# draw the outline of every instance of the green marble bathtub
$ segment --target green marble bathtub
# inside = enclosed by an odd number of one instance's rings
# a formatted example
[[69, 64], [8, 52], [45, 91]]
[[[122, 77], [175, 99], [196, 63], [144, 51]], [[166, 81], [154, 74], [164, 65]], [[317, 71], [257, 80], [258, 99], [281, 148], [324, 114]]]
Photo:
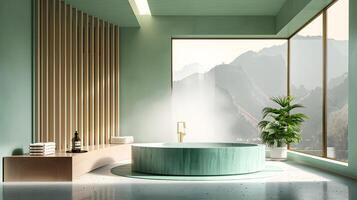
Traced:
[[260, 171], [265, 168], [265, 145], [234, 143], [148, 143], [146, 144], [136, 144], [132, 145], [132, 170], [137, 172], [154, 174], [171, 175], [194, 175], [198, 176], [207, 175], [227, 175], [251, 173]]

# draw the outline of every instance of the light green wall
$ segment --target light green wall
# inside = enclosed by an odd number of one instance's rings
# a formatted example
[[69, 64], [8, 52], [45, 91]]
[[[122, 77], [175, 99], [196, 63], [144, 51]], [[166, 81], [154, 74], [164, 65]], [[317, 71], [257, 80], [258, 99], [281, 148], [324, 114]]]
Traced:
[[[31, 140], [31, 113], [32, 93], [31, 89], [32, 57], [31, 40], [32, 42], [31, 15], [31, 0], [0, 0], [0, 89], [0, 157], [7, 156], [16, 153], [21, 153], [22, 149], [26, 151]], [[0, 169], [2, 172], [2, 158], [0, 161]], [[0, 178], [2, 179], [2, 173], [0, 173]]]
[[282, 6], [286, 0], [268, 0], [270, 1], [262, 0], [220, 0], [219, 3], [215, 0], [174, 0], [148, 0], [148, 4], [150, 8], [152, 15], [157, 16], [221, 16], [275, 16], [279, 11]]
[[349, 165], [348, 172], [357, 178], [357, 122], [356, 124], [357, 116], [357, 104], [356, 106], [357, 98], [357, 40], [357, 24], [355, 20], [357, 20], [357, 1], [353, 0], [350, 0], [349, 5], [350, 3], [350, 15], [349, 13], [350, 21], [350, 29], [349, 36], [350, 34], [349, 43], [349, 128], [348, 126], [349, 134]]
[[297, 1], [293, 0], [287, 0], [282, 7], [277, 15], [276, 20], [276, 28], [279, 30], [293, 19], [306, 5], [312, 1], [310, 0], [301, 0]]
[[171, 37], [182, 36], [228, 37], [234, 35], [260, 35], [273, 36], [275, 32], [274, 25], [274, 18], [264, 17], [159, 17], [142, 17], [140, 20], [141, 28], [120, 28], [120, 62], [121, 70], [120, 77], [121, 89], [120, 93], [121, 111], [121, 135], [134, 135], [137, 142], [170, 141], [176, 141], [175, 123], [171, 121], [170, 102], [171, 88]]
[[288, 37], [301, 27], [308, 21], [312, 18], [332, 2], [334, 0], [321, 0], [317, 1], [313, 0], [298, 0], [300, 1], [292, 0], [287, 0], [276, 17], [276, 30], [278, 35], [284, 37]]
[[130, 5], [128, 0], [63, 0], [68, 4], [72, 5], [73, 7], [78, 9], [90, 15], [100, 17], [100, 19], [106, 20], [112, 23], [122, 26], [138, 27], [139, 25], [135, 15]]

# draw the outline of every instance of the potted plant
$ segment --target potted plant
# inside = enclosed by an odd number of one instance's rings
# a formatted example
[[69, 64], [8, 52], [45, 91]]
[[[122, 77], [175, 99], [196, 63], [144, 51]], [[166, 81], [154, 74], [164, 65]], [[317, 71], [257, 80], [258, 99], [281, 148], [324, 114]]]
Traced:
[[271, 147], [270, 157], [274, 159], [287, 159], [287, 145], [300, 142], [301, 138], [300, 132], [302, 123], [308, 118], [305, 114], [301, 113], [291, 113], [292, 110], [298, 108], [302, 108], [303, 106], [299, 104], [291, 104], [294, 98], [290, 96], [286, 96], [282, 97], [272, 97], [271, 100], [280, 106], [277, 108], [270, 107], [266, 107], [262, 110], [263, 120], [257, 124], [261, 131], [261, 136], [262, 142]]

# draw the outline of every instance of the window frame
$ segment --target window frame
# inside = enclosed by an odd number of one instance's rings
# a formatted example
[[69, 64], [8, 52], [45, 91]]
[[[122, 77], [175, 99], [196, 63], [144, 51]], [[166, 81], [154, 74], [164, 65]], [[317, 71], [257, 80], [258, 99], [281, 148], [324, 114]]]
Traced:
[[[327, 136], [328, 132], [327, 127], [328, 120], [327, 111], [327, 90], [328, 88], [327, 81], [328, 53], [327, 55], [328, 50], [327, 25], [327, 12], [329, 8], [340, 0], [334, 0], [321, 11], [315, 15], [300, 28], [287, 38], [277, 37], [266, 37], [262, 38], [248, 37], [226, 37], [222, 38], [218, 37], [177, 37], [171, 36], [171, 57], [170, 80], [170, 90], [172, 95], [173, 89], [173, 40], [177, 40], [181, 39], [188, 40], [192, 39], [193, 40], [208, 39], [217, 40], [234, 39], [243, 40], [247, 40], [251, 39], [258, 40], [274, 39], [281, 40], [287, 40], [287, 62], [286, 64], [287, 74], [286, 81], [287, 79], [286, 88], [288, 97], [291, 93], [291, 39], [314, 20], [322, 15], [322, 50], [322, 94], [322, 139], [322, 149], [323, 153], [322, 156], [317, 156], [325, 159], [339, 161], [337, 162], [348, 163], [349, 159], [346, 161], [341, 161], [334, 158], [327, 157]], [[301, 153], [307, 155], [311, 155], [300, 151], [291, 149], [289, 145], [288, 147], [289, 151]]]
[[[316, 156], [321, 157], [326, 159], [333, 160], [345, 163], [348, 163], [349, 158], [347, 161], [341, 161], [334, 158], [327, 157], [327, 136], [328, 132], [327, 127], [328, 120], [327, 111], [328, 111], [327, 106], [327, 94], [328, 86], [327, 82], [328, 58], [328, 39], [327, 24], [328, 16], [327, 18], [328, 9], [334, 5], [338, 0], [333, 1], [321, 11], [319, 12], [308, 21], [300, 28], [296, 31], [288, 38], [287, 49], [288, 54], [287, 61], [287, 70], [288, 74], [287, 76], [288, 86], [287, 93], [288, 97], [291, 93], [291, 85], [290, 73], [291, 65], [291, 39], [299, 33], [303, 29], [321, 15], [322, 17], [322, 75], [322, 139], [322, 149], [323, 153], [322, 156]], [[310, 154], [302, 152], [299, 150], [292, 150], [289, 145], [288, 148], [291, 151], [298, 152], [303, 154], [310, 155]]]
[[289, 73], [289, 59], [288, 61], [289, 53], [289, 38], [277, 37], [258, 37], [260, 38], [252, 37], [221, 37], [223, 38], [217, 37], [179, 37], [171, 36], [170, 41], [170, 47], [171, 51], [170, 53], [171, 57], [170, 64], [171, 65], [170, 70], [170, 97], [174, 96], [173, 95], [174, 86], [173, 73], [174, 72], [173, 67], [173, 56], [174, 58], [173, 51], [173, 41], [176, 40], [284, 40], [286, 43], [286, 65], [285, 63], [286, 71], [286, 94], [288, 93], [289, 87], [289, 79], [288, 81]]

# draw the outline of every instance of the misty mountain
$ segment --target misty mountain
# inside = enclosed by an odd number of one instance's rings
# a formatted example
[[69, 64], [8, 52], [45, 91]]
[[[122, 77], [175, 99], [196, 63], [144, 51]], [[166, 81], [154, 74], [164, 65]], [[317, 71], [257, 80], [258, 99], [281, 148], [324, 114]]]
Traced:
[[348, 141], [348, 105], [346, 104], [339, 110], [335, 111], [331, 113], [330, 114], [328, 118], [328, 133], [327, 138], [328, 136], [328, 146], [335, 147], [336, 149], [336, 156], [337, 158], [347, 160], [348, 156], [346, 150], [349, 144], [345, 141]]
[[252, 82], [258, 86], [268, 97], [282, 95], [285, 90], [286, 92], [286, 84], [286, 78], [287, 68], [286, 63], [282, 55], [277, 54], [273, 55], [266, 55], [261, 53], [257, 53], [250, 51], [245, 53], [238, 57], [231, 63], [232, 65], [241, 66], [246, 73], [250, 80]]
[[[239, 132], [239, 136], [242, 138], [257, 138], [258, 134], [256, 124], [260, 117], [260, 113], [268, 98], [257, 86], [252, 83], [244, 70], [239, 66], [228, 64], [222, 64], [224, 65], [219, 65], [204, 74], [194, 74], [174, 83], [174, 91], [180, 98], [179, 102], [183, 103], [188, 95], [194, 99], [214, 99], [214, 101], [209, 108], [202, 106], [203, 103], [199, 105], [201, 109], [210, 110], [213, 108], [211, 115], [217, 116], [217, 121], [222, 120], [226, 122], [230, 121], [230, 128], [224, 133], [219, 133], [236, 141], [237, 135], [232, 133]], [[192, 101], [187, 102], [192, 104]]]
[[[291, 80], [294, 85], [298, 87], [303, 84], [306, 88], [311, 90], [317, 87], [321, 86], [322, 82], [321, 70], [322, 66], [322, 38], [319, 36], [295, 36], [291, 41]], [[329, 39], [327, 43], [328, 61], [329, 66], [327, 75], [329, 80], [340, 76], [346, 72], [348, 64], [348, 45], [347, 41], [340, 41], [332, 39]]]
[[[242, 54], [228, 64], [221, 64], [204, 73], [187, 68], [187, 76], [180, 75], [182, 79], [174, 81], [174, 94], [181, 104], [189, 105], [191, 118], [199, 118], [200, 122], [206, 127], [205, 131], [223, 137], [227, 140], [247, 139], [249, 142], [259, 137], [259, 131], [256, 124], [261, 120], [261, 111], [263, 107], [272, 105], [269, 98], [273, 96], [286, 95], [286, 44], [263, 49], [258, 52], [248, 51]], [[321, 50], [321, 37], [305, 37], [297, 36], [291, 42], [293, 55], [290, 59], [293, 63], [291, 70], [291, 94], [296, 97], [296, 101], [307, 107], [300, 110], [310, 117], [303, 126], [303, 143], [296, 145], [299, 149], [321, 149], [322, 119], [322, 97], [321, 80], [318, 76], [322, 74]], [[348, 145], [338, 143], [342, 137], [347, 137], [347, 117], [348, 77], [343, 66], [347, 66], [346, 59], [348, 52], [347, 42], [343, 41], [328, 40], [328, 53], [334, 56], [329, 61], [330, 67], [328, 71], [328, 123], [344, 125], [331, 128], [330, 142], [342, 146]], [[196, 116], [197, 112], [203, 112]]]
[[174, 72], [174, 76], [173, 78], [175, 81], [180, 80], [191, 75], [196, 73], [200, 73], [202, 69], [202, 65], [201, 65], [198, 63], [193, 63], [186, 65], [181, 69], [177, 71]]

